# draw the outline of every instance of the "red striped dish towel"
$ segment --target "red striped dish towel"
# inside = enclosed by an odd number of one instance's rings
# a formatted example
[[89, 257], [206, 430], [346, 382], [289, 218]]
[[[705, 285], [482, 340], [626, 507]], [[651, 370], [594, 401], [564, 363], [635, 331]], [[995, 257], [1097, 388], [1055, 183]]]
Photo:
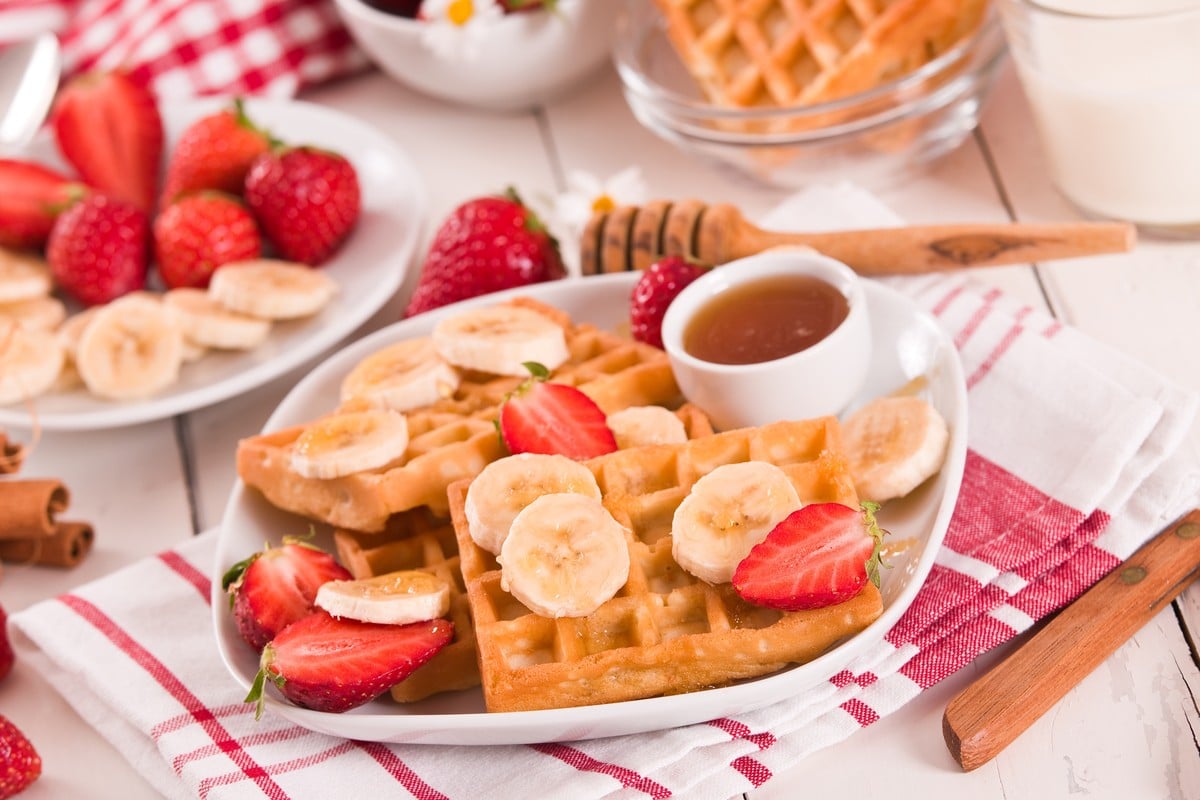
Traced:
[[174, 98], [216, 94], [242, 94], [290, 97], [303, 88], [364, 69], [369, 63], [345, 30], [332, 0], [5, 0], [0, 3], [0, 47], [43, 31], [54, 31], [61, 41], [65, 76], [89, 70], [124, 69], [159, 96]]
[[[324, 798], [350, 786], [356, 796], [477, 797], [482, 785], [493, 798], [527, 798], [533, 781], [550, 798], [702, 797], [725, 798], [762, 784], [796, 760], [876, 722], [963, 666], [1076, 596], [1200, 498], [1200, 462], [1182, 445], [1197, 413], [1198, 396], [1038, 312], [950, 277], [893, 280], [933, 314], [957, 341], [969, 383], [969, 456], [959, 502], [935, 568], [910, 609], [883, 642], [824, 685], [753, 713], [665, 731], [592, 741], [528, 746], [458, 747], [363, 743], [314, 734], [269, 714], [258, 723], [216, 654], [208, 602], [215, 540], [212, 533], [12, 617], [24, 657], [41, 660], [48, 680], [168, 796], [216, 798]], [[773, 223], [804, 220], [804, 227], [887, 224], [895, 219], [870, 197], [848, 186], [808, 192], [791, 201]]]

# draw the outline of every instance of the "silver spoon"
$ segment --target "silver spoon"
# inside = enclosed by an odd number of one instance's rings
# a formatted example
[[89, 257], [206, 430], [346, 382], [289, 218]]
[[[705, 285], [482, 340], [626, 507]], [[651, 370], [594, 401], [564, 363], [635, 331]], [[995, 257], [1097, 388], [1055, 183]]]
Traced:
[[26, 146], [33, 138], [47, 116], [57, 89], [61, 71], [61, 55], [58, 40], [53, 33], [44, 33], [30, 39], [14, 44], [0, 53], [0, 150]]

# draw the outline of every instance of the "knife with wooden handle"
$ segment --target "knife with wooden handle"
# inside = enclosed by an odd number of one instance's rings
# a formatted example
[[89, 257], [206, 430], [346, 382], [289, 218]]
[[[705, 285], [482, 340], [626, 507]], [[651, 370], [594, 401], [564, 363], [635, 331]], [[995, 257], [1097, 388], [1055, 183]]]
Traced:
[[950, 701], [943, 716], [943, 733], [949, 751], [966, 772], [991, 760], [1170, 602], [1200, 573], [1200, 509], [1195, 509], [1168, 527], [1059, 613], [1014, 652]]

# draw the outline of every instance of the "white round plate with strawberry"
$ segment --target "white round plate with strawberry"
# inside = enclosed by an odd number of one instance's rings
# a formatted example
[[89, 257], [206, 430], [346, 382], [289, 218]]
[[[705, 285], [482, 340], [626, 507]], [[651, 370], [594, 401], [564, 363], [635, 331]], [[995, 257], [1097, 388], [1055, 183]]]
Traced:
[[[409, 268], [426, 213], [426, 196], [422, 178], [410, 158], [388, 137], [369, 126], [338, 111], [298, 101], [247, 98], [243, 108], [256, 125], [290, 145], [309, 145], [343, 154], [354, 168], [361, 191], [361, 211], [344, 243], [316, 268], [337, 286], [332, 298], [316, 315], [275, 322], [262, 342], [251, 349], [214, 351], [180, 367], [177, 379], [147, 398], [128, 400], [104, 399], [81, 386], [65, 391], [48, 391], [29, 401], [0, 406], [0, 426], [29, 427], [36, 424], [47, 430], [84, 430], [116, 427], [160, 419], [210, 405], [253, 389], [322, 354], [356, 330], [387, 302], [402, 283]], [[160, 103], [164, 163], [170, 159], [183, 132], [199, 120], [232, 106], [232, 98], [208, 98], [200, 100]], [[72, 172], [48, 131], [18, 158], [37, 162], [71, 176]], [[160, 292], [165, 288], [156, 263], [146, 288]], [[68, 311], [78, 313], [82, 308], [67, 295]]]
[[[324, 713], [296, 707], [271, 694], [265, 701], [273, 712], [312, 730], [359, 740], [474, 745], [535, 742], [603, 737], [696, 723], [761, 707], [819, 685], [846, 667], [853, 658], [876, 646], [909, 606], [929, 572], [956, 503], [966, 457], [966, 388], [955, 348], [941, 328], [906, 297], [881, 284], [865, 282], [873, 330], [873, 354], [866, 384], [852, 409], [922, 377], [920, 393], [948, 422], [950, 437], [946, 459], [936, 476], [902, 499], [888, 502], [879, 513], [879, 524], [890, 532], [891, 551], [880, 579], [885, 611], [872, 625], [815, 660], [772, 675], [726, 687], [677, 695], [601, 705], [510, 713], [486, 713], [480, 689], [442, 695], [404, 706], [384, 697], [345, 713]], [[324, 415], [344, 376], [366, 356], [396, 342], [429, 334], [437, 321], [462, 310], [493, 305], [513, 296], [528, 296], [564, 310], [575, 320], [614, 330], [629, 326], [630, 295], [639, 274], [624, 273], [549, 282], [479, 297], [439, 308], [387, 327], [333, 355], [298, 383], [264, 426], [270, 432]], [[267, 542], [277, 546], [285, 535], [309, 529], [307, 522], [272, 507], [261, 495], [238, 484], [230, 498], [219, 536], [216, 571], [219, 575]], [[234, 679], [249, 688], [258, 670], [258, 656], [242, 642], [219, 583], [212, 603], [219, 650]], [[314, 544], [334, 552], [328, 530], [319, 529]]]

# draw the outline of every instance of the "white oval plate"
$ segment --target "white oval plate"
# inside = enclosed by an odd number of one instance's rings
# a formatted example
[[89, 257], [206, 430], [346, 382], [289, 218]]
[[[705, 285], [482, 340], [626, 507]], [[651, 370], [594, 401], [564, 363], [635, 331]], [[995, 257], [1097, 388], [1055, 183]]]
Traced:
[[[477, 745], [564, 741], [619, 735], [690, 724], [751, 710], [797, 694], [826, 681], [882, 638], [911, 603], [931, 567], [956, 502], [966, 457], [966, 393], [960, 364], [952, 343], [934, 321], [902, 294], [869, 280], [866, 287], [873, 329], [874, 356], [860, 402], [894, 391], [921, 375], [928, 379], [921, 392], [944, 415], [952, 432], [948, 458], [940, 473], [906, 498], [888, 504], [879, 517], [899, 547], [882, 576], [883, 615], [869, 627], [811, 662], [765, 677], [725, 687], [679, 695], [592, 706], [526, 712], [486, 713], [480, 689], [464, 690], [405, 706], [383, 698], [341, 715], [301, 709], [269, 695], [267, 705], [274, 712], [304, 727], [340, 737], [372, 741]], [[429, 333], [438, 318], [471, 306], [490, 305], [512, 295], [529, 295], [567, 311], [574, 320], [614, 329], [627, 322], [629, 294], [637, 275], [624, 273], [555, 282], [486, 296], [420, 315], [385, 328], [334, 355], [299, 382], [267, 422], [265, 430], [274, 430], [325, 415], [335, 404], [341, 379], [360, 359], [392, 342]], [[216, 576], [260, 548], [265, 540], [277, 545], [284, 535], [307, 531], [309, 522], [271, 507], [258, 493], [239, 483], [231, 495], [218, 537]], [[257, 670], [257, 656], [241, 641], [218, 581], [214, 580], [213, 610], [217, 642], [223, 660], [237, 682], [248, 688]], [[333, 550], [327, 531], [321, 530], [316, 543]]]
[[[249, 352], [210, 353], [195, 363], [185, 364], [176, 383], [158, 395], [141, 401], [117, 402], [95, 397], [84, 389], [43, 395], [32, 401], [33, 413], [23, 404], [0, 407], [0, 426], [31, 427], [35, 423], [48, 430], [85, 430], [117, 427], [160, 419], [213, 404], [263, 384], [329, 349], [365, 322], [392, 296], [402, 283], [414, 253], [426, 211], [425, 189], [413, 161], [390, 138], [361, 122], [338, 111], [299, 101], [248, 98], [244, 104], [251, 118], [288, 143], [317, 145], [343, 153], [355, 166], [362, 187], [363, 211], [357, 227], [341, 250], [321, 268], [338, 283], [340, 294], [316, 317], [274, 325], [266, 343]], [[188, 124], [231, 103], [227, 97], [162, 104], [161, 109], [168, 152]], [[30, 158], [66, 169], [45, 136], [30, 149]]]

